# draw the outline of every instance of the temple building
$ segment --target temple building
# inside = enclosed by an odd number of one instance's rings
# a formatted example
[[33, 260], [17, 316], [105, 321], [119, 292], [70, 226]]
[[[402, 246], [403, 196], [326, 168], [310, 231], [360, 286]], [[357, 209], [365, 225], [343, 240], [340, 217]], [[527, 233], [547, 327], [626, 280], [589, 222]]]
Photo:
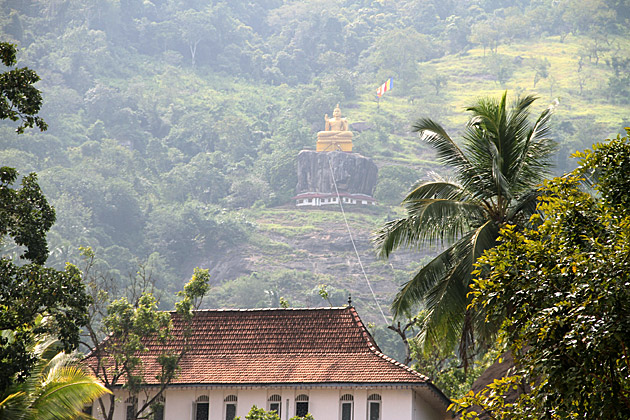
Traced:
[[[237, 417], [244, 418], [253, 405], [277, 412], [282, 420], [311, 413], [316, 420], [437, 420], [451, 418], [447, 411], [450, 401], [427, 377], [384, 355], [352, 306], [333, 308], [224, 310], [203, 310], [194, 312], [189, 350], [180, 361], [180, 372], [162, 394], [160, 410], [154, 413], [154, 420], [233, 420]], [[159, 386], [160, 367], [156, 360], [163, 351], [182, 347], [184, 323], [173, 311], [173, 340], [166, 345], [147, 338], [148, 351], [142, 353], [144, 379], [148, 383], [136, 398], [121, 385], [112, 390], [117, 398], [114, 420], [123, 420], [143, 398], [152, 398]], [[96, 401], [91, 411], [95, 418], [104, 418]], [[86, 359], [88, 365], [97, 370], [96, 359], [93, 354]], [[106, 361], [99, 369], [108, 369]]]

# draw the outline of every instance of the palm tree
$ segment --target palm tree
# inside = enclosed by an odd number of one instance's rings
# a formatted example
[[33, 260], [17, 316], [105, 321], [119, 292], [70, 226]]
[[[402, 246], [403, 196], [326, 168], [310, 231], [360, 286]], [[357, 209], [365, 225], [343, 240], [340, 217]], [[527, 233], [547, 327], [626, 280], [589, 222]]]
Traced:
[[[80, 361], [75, 354], [67, 354], [59, 351], [60, 347], [58, 340], [54, 338], [45, 338], [33, 346], [33, 353], [38, 359], [28, 378], [23, 382], [14, 384], [0, 396], [0, 420], [70, 420], [82, 418], [87, 419], [92, 418], [82, 413], [83, 407], [102, 395], [109, 392], [96, 378], [86, 373], [80, 365]], [[11, 332], [3, 331], [3, 338], [11, 340]]]
[[476, 343], [491, 335], [494, 327], [484, 324], [482, 314], [472, 312], [468, 307], [470, 300], [468, 294], [474, 262], [485, 250], [494, 246], [501, 226], [505, 224], [525, 224], [536, 210], [537, 186], [547, 176], [555, 143], [548, 137], [550, 117], [557, 101], [544, 111], [532, 125], [529, 121], [530, 107], [537, 97], [528, 96], [515, 100], [510, 109], [506, 109], [506, 91], [499, 100], [484, 97], [466, 109], [473, 114], [465, 129], [461, 149], [440, 125], [429, 119], [420, 119], [413, 126], [413, 131], [421, 133], [421, 139], [435, 149], [438, 160], [454, 169], [454, 180], [434, 175], [434, 180], [420, 184], [402, 201], [407, 213], [406, 217], [388, 222], [377, 233], [375, 240], [380, 256], [387, 257], [399, 247], [418, 248], [427, 244], [447, 244], [447, 248], [419, 271], [396, 295], [392, 307], [395, 316], [408, 315], [417, 304], [425, 305], [427, 315], [421, 328], [420, 339], [426, 345], [455, 346], [459, 342], [459, 354], [466, 367]]

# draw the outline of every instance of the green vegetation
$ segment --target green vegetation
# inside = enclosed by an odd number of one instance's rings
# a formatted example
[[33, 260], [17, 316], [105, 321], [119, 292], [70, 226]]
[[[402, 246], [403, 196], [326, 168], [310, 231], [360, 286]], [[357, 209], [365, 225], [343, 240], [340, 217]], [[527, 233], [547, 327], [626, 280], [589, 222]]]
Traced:
[[[19, 140], [9, 125], [0, 127], [0, 159], [23, 172], [37, 170], [44, 190], [57, 211], [58, 219], [49, 236], [52, 251], [49, 263], [61, 269], [66, 261], [80, 260], [78, 247], [90, 245], [115, 277], [123, 278], [151, 257], [162, 262], [161, 283], [176, 291], [192, 268], [227, 258], [236, 249], [249, 242], [262, 209], [290, 203], [296, 181], [295, 156], [300, 149], [314, 146], [316, 131], [322, 128], [322, 117], [338, 102], [351, 122], [365, 121], [368, 128], [355, 134], [355, 149], [377, 160], [382, 174], [375, 194], [384, 205], [395, 205], [415, 181], [425, 179], [428, 171], [442, 171], [431, 150], [409, 133], [409, 123], [427, 115], [438, 119], [449, 132], [464, 125], [463, 105], [506, 88], [517, 94], [529, 94], [535, 83], [542, 107], [559, 96], [562, 109], [553, 124], [560, 147], [557, 174], [570, 167], [564, 156], [591, 143], [594, 134], [617, 131], [626, 117], [625, 81], [630, 44], [623, 28], [628, 18], [622, 2], [589, 0], [596, 19], [572, 12], [575, 2], [475, 2], [471, 4], [432, 1], [337, 2], [268, 0], [251, 5], [242, 1], [191, 2], [184, 5], [172, 0], [152, 2], [98, 0], [65, 2], [1, 0], [0, 38], [13, 41], [21, 48], [17, 59], [44, 76], [38, 84], [46, 100], [40, 114], [52, 127], [44, 134], [28, 132]], [[387, 77], [394, 77], [395, 88], [383, 97], [377, 112], [374, 91]], [[234, 215], [242, 208], [251, 208], [246, 218]]]
[[[267, 411], [254, 405], [249, 412], [245, 417], [245, 420], [280, 420], [280, 418], [276, 411]], [[308, 412], [304, 417], [294, 416], [289, 420], [314, 420], [313, 416]], [[240, 418], [238, 417], [234, 420], [239, 420]]]
[[[75, 350], [79, 343], [80, 328], [87, 321], [86, 312], [89, 300], [77, 269], [69, 263], [63, 272], [44, 266], [49, 254], [46, 235], [55, 221], [55, 212], [40, 189], [35, 172], [23, 177], [19, 188], [12, 185], [18, 181], [18, 173], [15, 168], [3, 166], [0, 170], [0, 243], [6, 251], [0, 260], [0, 361], [0, 394], [15, 401], [8, 401], [3, 409], [12, 411], [14, 402], [18, 410], [29, 410], [35, 396], [25, 393], [33, 391], [34, 384], [24, 385], [33, 371], [38, 369], [38, 355], [35, 350], [35, 341], [45, 335], [59, 340], [62, 351]], [[42, 130], [46, 130], [46, 123], [37, 115], [41, 102], [40, 92], [31, 85], [38, 80], [37, 74], [26, 68], [19, 68], [0, 73], [0, 118], [21, 122], [16, 132], [23, 133], [24, 128], [36, 126]], [[0, 42], [0, 58], [5, 66], [14, 66], [16, 52], [13, 45]], [[22, 264], [15, 263], [11, 254], [20, 259]], [[18, 385], [30, 389], [16, 390]]]
[[[171, 308], [193, 267], [209, 267], [214, 285], [204, 305], [239, 307], [326, 304], [317, 293], [317, 285], [326, 284], [332, 304], [344, 304], [349, 293], [365, 321], [383, 322], [358, 267], [338, 209], [296, 210], [291, 201], [296, 183], [296, 153], [315, 146], [315, 134], [323, 125], [323, 117], [338, 102], [350, 123], [362, 123], [354, 138], [355, 150], [374, 159], [381, 173], [375, 193], [381, 206], [348, 212], [349, 223], [382, 307], [392, 302], [399, 286], [410, 279], [420, 266], [440, 253], [439, 244], [424, 246], [420, 253], [397, 253], [387, 262], [376, 260], [370, 241], [372, 230], [405, 213], [398, 205], [404, 194], [435, 171], [447, 179], [453, 168], [443, 168], [431, 147], [411, 133], [411, 123], [431, 116], [456, 138], [468, 120], [463, 107], [481, 97], [495, 97], [507, 89], [515, 97], [540, 96], [531, 112], [539, 114], [558, 97], [561, 104], [550, 127], [559, 147], [554, 174], [561, 174], [575, 167], [568, 155], [629, 124], [627, 109], [630, 98], [630, 8], [627, 0], [477, 0], [462, 2], [451, 0], [262, 0], [253, 2], [241, 0], [0, 0], [0, 40], [17, 44], [19, 51], [3, 43], [1, 51], [7, 74], [20, 75], [31, 89], [0, 91], [0, 158], [0, 164], [16, 169], [3, 172], [3, 204], [7, 193], [46, 197], [56, 210], [55, 215], [43, 206], [38, 229], [26, 217], [25, 229], [38, 235], [2, 243], [3, 260], [24, 254], [23, 241], [48, 235], [39, 255], [60, 274], [68, 262], [81, 261], [81, 246], [95, 250], [94, 267], [112, 281], [116, 300], [136, 281], [139, 269], [151, 278], [162, 309]], [[404, 352], [395, 333], [378, 324], [376, 330], [385, 351], [402, 360]], [[375, 89], [391, 76], [395, 87], [376, 103]], [[15, 79], [5, 76], [1, 85], [14, 86]], [[50, 126], [46, 133], [24, 128], [45, 128], [44, 119]], [[72, 267], [65, 280], [78, 278]], [[17, 176], [35, 171], [39, 176]]]
[[[6, 248], [15, 247], [12, 253], [27, 263], [18, 265], [7, 253], [0, 260], [0, 418], [25, 420], [44, 419], [73, 419], [80, 415], [84, 406], [109, 391], [80, 367], [80, 359], [76, 353], [67, 354], [78, 347], [80, 329], [87, 321], [87, 308], [90, 302], [76, 267], [68, 264], [64, 272], [43, 266], [49, 254], [46, 236], [55, 220], [55, 212], [40, 189], [35, 172], [23, 177], [19, 189], [12, 186], [18, 179], [18, 173], [14, 168], [3, 166], [0, 170], [0, 243]], [[43, 132], [48, 126], [37, 114], [41, 105], [41, 93], [32, 85], [40, 79], [35, 72], [26, 68], [19, 68], [0, 73], [0, 118], [20, 122], [16, 133], [22, 134], [25, 128], [36, 126]], [[12, 44], [0, 43], [0, 59], [5, 66], [15, 66], [16, 49]]]
[[376, 241], [380, 255], [386, 258], [399, 247], [419, 247], [426, 243], [444, 243], [449, 247], [424, 266], [400, 289], [392, 305], [396, 317], [408, 316], [415, 307], [421, 305], [427, 310], [419, 336], [427, 347], [454, 348], [458, 342], [458, 353], [465, 366], [475, 357], [475, 347], [484, 349], [489, 345], [484, 342], [493, 331], [485, 321], [483, 314], [470, 310], [469, 287], [473, 265], [479, 256], [495, 245], [499, 230], [506, 222], [522, 226], [536, 210], [537, 187], [549, 172], [548, 168], [554, 143], [549, 136], [549, 123], [553, 108], [548, 108], [534, 122], [530, 122], [530, 108], [536, 98], [531, 96], [520, 98], [508, 109], [505, 92], [500, 100], [484, 97], [466, 109], [472, 113], [464, 133], [461, 149], [440, 125], [429, 119], [420, 119], [413, 125], [413, 130], [419, 132], [425, 142], [435, 149], [439, 160], [455, 172], [453, 181], [436, 175], [434, 180], [422, 183], [410, 192], [403, 202], [407, 213], [403, 218], [392, 220], [379, 229]]
[[[500, 244], [480, 259], [473, 287], [473, 304], [486, 311], [488, 323], [501, 324], [501, 341], [514, 355], [517, 369], [511, 376], [491, 384], [491, 388], [455, 401], [457, 408], [467, 413], [463, 418], [476, 420], [479, 410], [470, 406], [476, 405], [498, 419], [573, 418], [592, 418], [625, 419], [630, 415], [630, 382], [628, 376], [629, 363], [627, 350], [630, 343], [627, 332], [630, 328], [629, 255], [630, 218], [628, 212], [630, 179], [627, 169], [630, 162], [630, 139], [619, 137], [577, 155], [582, 158], [580, 167], [568, 176], [546, 181], [540, 206], [540, 226], [520, 232], [510, 224], [501, 231]], [[597, 197], [581, 189], [584, 177], [593, 177]], [[523, 391], [517, 400], [506, 404], [505, 394], [516, 385]]]
[[[0, 391], [0, 420], [72, 420], [83, 417], [82, 411], [85, 405], [91, 404], [94, 399], [110, 392], [96, 378], [90, 375], [80, 367], [81, 360], [77, 354], [67, 354], [62, 351], [63, 347], [59, 341], [50, 337], [41, 337], [29, 344], [29, 351], [34, 356], [35, 362], [31, 369], [29, 378], [23, 382], [15, 383], [8, 388]], [[15, 336], [5, 330], [2, 335], [3, 339], [13, 340]], [[39, 322], [46, 323], [41, 317]]]

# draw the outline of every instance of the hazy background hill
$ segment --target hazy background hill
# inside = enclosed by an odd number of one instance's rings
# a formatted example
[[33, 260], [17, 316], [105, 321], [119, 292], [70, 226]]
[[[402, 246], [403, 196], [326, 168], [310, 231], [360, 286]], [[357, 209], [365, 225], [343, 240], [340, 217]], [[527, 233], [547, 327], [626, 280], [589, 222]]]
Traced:
[[[295, 192], [297, 151], [315, 146], [315, 132], [323, 128], [323, 118], [338, 102], [350, 123], [363, 122], [365, 130], [355, 133], [355, 150], [374, 159], [380, 168], [376, 197], [382, 205], [350, 213], [349, 221], [368, 275], [385, 310], [397, 288], [435, 249], [397, 255], [391, 261], [377, 261], [370, 246], [371, 231], [399, 211], [397, 205], [415, 181], [434, 171], [447, 173], [409, 130], [411, 121], [427, 115], [457, 134], [466, 122], [465, 106], [480, 95], [498, 95], [507, 88], [510, 97], [533, 92], [539, 95], [538, 111], [558, 97], [561, 103], [554, 118], [554, 134], [559, 143], [556, 174], [573, 167], [568, 154], [617, 133], [630, 124], [630, 2], [626, 0], [416, 0], [412, 1], [154, 0], [0, 0], [0, 38], [19, 45], [19, 65], [31, 67], [40, 75], [45, 104], [41, 114], [50, 126], [46, 133], [29, 132], [18, 137], [10, 123], [0, 125], [0, 164], [18, 168], [22, 173], [36, 171], [47, 196], [57, 209], [57, 222], [49, 237], [52, 253], [48, 263], [61, 268], [66, 261], [79, 263], [79, 246], [92, 246], [99, 259], [99, 269], [126, 283], [142, 264], [163, 292], [163, 307], [171, 307], [172, 292], [180, 289], [196, 265], [210, 268], [215, 286], [206, 305], [242, 307], [278, 306], [281, 295], [295, 305], [327, 305], [319, 296], [318, 285], [328, 284], [333, 305], [344, 304], [349, 293], [365, 320], [383, 323], [362, 275], [339, 210], [296, 210], [290, 199]], [[395, 86], [377, 105], [375, 89], [391, 76]]]

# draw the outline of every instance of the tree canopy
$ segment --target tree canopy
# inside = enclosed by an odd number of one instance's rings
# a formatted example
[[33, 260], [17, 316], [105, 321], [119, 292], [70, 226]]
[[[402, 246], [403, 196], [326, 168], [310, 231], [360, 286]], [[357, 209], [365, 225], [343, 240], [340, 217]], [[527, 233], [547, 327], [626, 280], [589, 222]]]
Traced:
[[[76, 267], [69, 265], [62, 271], [44, 267], [48, 254], [46, 235], [55, 221], [55, 210], [49, 205], [38, 184], [34, 173], [23, 177], [19, 187], [13, 186], [18, 179], [18, 173], [14, 168], [0, 167], [0, 241], [4, 248], [0, 264], [0, 331], [11, 331], [11, 338], [0, 336], [0, 393], [14, 383], [26, 381], [38, 360], [33, 351], [33, 340], [44, 333], [58, 339], [61, 343], [63, 350], [68, 351], [78, 347], [80, 327], [85, 324], [89, 300]], [[23, 122], [17, 132], [22, 133], [24, 128], [36, 125], [43, 131], [47, 125], [36, 115], [41, 104], [40, 92], [31, 85], [39, 79], [34, 72], [26, 69], [7, 70], [0, 75], [0, 117]], [[2, 43], [0, 47], [1, 58], [7, 66], [14, 64], [16, 51], [13, 45]], [[6, 251], [13, 245], [18, 246], [16, 253], [26, 264], [17, 264]], [[44, 323], [39, 321], [41, 315], [45, 317]]]
[[[140, 354], [147, 349], [146, 345], [148, 338], [163, 344], [171, 344], [157, 356], [158, 363], [161, 369], [157, 377], [159, 384], [150, 398], [134, 406], [132, 418], [145, 418], [153, 412], [159, 403], [162, 394], [179, 371], [179, 363], [183, 356], [190, 350], [188, 340], [192, 334], [189, 323], [194, 315], [193, 311], [199, 308], [204, 297], [210, 288], [208, 271], [196, 268], [191, 279], [178, 294], [181, 298], [175, 305], [175, 312], [182, 320], [183, 331], [179, 346], [172, 346], [173, 328], [171, 313], [158, 310], [158, 300], [151, 292], [154, 286], [149, 278], [141, 278], [137, 289], [131, 290], [132, 295], [119, 297], [108, 286], [108, 281], [98, 274], [92, 272], [94, 261], [94, 253], [90, 248], [84, 248], [83, 253], [86, 260], [84, 278], [89, 287], [91, 293], [95, 298], [89, 311], [91, 319], [86, 324], [88, 346], [91, 350], [87, 360], [94, 374], [109, 390], [121, 385], [136, 399], [147, 383]], [[114, 418], [116, 409], [115, 396], [112, 394], [98, 399], [98, 403], [105, 418], [109, 420]], [[104, 398], [109, 400], [107, 405]]]
[[[17, 129], [17, 133], [23, 133], [25, 128], [37, 126], [42, 131], [46, 130], [47, 125], [41, 117], [37, 116], [42, 104], [42, 97], [40, 91], [32, 85], [40, 80], [36, 72], [25, 67], [6, 71], [0, 74], [0, 119], [7, 119], [21, 122]], [[17, 50], [15, 45], [5, 42], [0, 42], [0, 61], [7, 67], [15, 66]]]

